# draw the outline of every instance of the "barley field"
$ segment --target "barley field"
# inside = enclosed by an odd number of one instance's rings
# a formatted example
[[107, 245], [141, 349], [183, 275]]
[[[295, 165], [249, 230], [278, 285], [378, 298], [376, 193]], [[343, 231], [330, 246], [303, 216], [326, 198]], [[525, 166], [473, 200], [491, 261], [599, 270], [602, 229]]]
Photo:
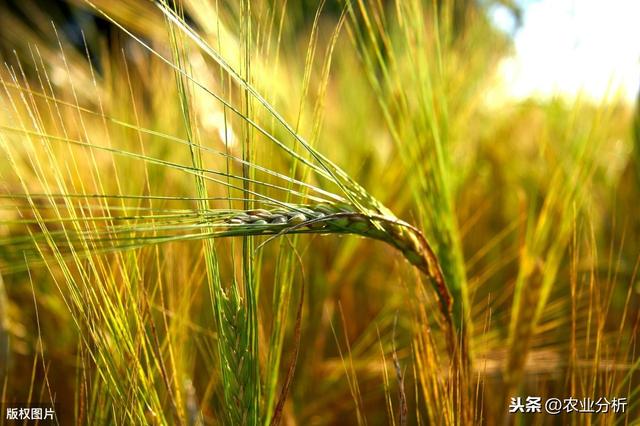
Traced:
[[[637, 347], [640, 307], [640, 120], [636, 105], [614, 90], [599, 100], [584, 95], [510, 98], [500, 94], [500, 66], [514, 51], [513, 38], [496, 26], [488, 11], [497, 4], [519, 19], [519, 2], [459, 0], [72, 0], [57, 2], [11, 0], [0, 9], [0, 424], [174, 425], [632, 425], [640, 419], [640, 360]], [[36, 406], [55, 411], [53, 418], [34, 420]]]

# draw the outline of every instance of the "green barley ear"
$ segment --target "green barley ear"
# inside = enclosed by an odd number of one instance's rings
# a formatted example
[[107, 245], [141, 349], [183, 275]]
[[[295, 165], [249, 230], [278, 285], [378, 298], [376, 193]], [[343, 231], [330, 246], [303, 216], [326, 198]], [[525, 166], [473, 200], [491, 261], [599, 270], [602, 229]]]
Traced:
[[225, 220], [229, 227], [224, 232], [229, 235], [266, 235], [271, 234], [280, 235], [290, 233], [358, 234], [364, 237], [381, 240], [397, 248], [411, 264], [415, 266], [427, 277], [432, 280], [439, 297], [441, 309], [449, 321], [451, 305], [451, 297], [448, 291], [437, 259], [425, 237], [417, 228], [396, 218], [386, 209], [388, 215], [381, 215], [374, 211], [364, 213], [347, 204], [323, 204], [314, 205], [290, 205], [285, 208], [269, 210], [264, 209], [244, 211]]

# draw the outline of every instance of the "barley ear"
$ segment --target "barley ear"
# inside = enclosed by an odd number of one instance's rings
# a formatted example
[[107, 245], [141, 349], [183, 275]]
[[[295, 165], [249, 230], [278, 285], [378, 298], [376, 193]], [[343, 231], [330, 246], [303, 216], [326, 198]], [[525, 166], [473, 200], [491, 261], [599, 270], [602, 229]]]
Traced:
[[[444, 278], [438, 259], [424, 235], [415, 227], [394, 217], [390, 213], [384, 216], [373, 212], [361, 213], [353, 206], [342, 204], [318, 204], [320, 205], [290, 206], [283, 209], [267, 210], [263, 209], [243, 211], [227, 219], [230, 233], [247, 233], [253, 235], [274, 235], [273, 238], [288, 233], [344, 233], [360, 235], [364, 237], [383, 241], [397, 248], [409, 263], [415, 266], [432, 284], [438, 296], [440, 309], [447, 326], [447, 344], [451, 358], [458, 358], [458, 352], [464, 365], [468, 364], [467, 342], [464, 336], [458, 336], [454, 326], [452, 312], [453, 300]], [[461, 351], [456, 350], [459, 343]]]

